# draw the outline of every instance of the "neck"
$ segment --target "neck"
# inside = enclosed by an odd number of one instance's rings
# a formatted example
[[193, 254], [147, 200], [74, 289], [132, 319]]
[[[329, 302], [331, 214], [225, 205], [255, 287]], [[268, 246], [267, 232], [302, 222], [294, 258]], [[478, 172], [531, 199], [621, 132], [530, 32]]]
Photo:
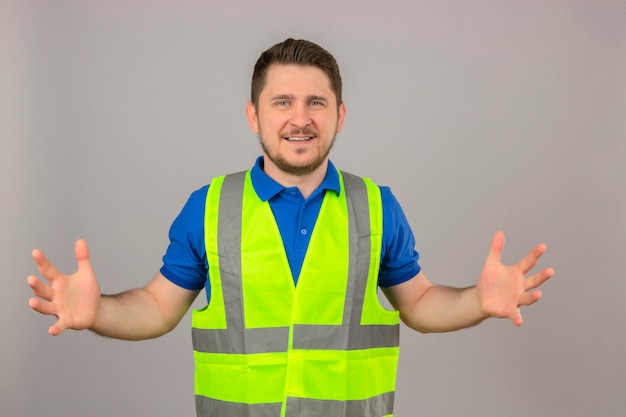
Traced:
[[325, 177], [328, 167], [328, 160], [321, 164], [320, 166], [310, 173], [302, 175], [291, 174], [281, 170], [276, 166], [265, 156], [263, 169], [266, 174], [284, 187], [297, 187], [305, 199], [309, 197], [317, 187], [321, 184]]

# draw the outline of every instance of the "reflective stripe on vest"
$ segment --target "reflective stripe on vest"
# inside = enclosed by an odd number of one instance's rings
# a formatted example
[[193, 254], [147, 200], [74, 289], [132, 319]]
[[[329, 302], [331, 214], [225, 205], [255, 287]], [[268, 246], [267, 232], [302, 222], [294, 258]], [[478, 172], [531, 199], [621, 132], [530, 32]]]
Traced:
[[[294, 288], [279, 232], [268, 203], [260, 201], [253, 190], [248, 171], [213, 179], [207, 198], [205, 236], [212, 292], [210, 304], [202, 310], [194, 311], [192, 335], [196, 361], [196, 403], [199, 416], [287, 416], [356, 416], [379, 417], [391, 415], [398, 355], [399, 313], [385, 310], [378, 302], [376, 291], [382, 232], [382, 211], [379, 188], [370, 181], [345, 173], [340, 174], [342, 186], [340, 194], [327, 192], [314, 230], [298, 284], [298, 288]], [[337, 301], [327, 308], [328, 293], [333, 291]]]
[[[286, 415], [302, 417], [317, 416], [323, 417], [346, 416], [392, 416], [394, 393], [390, 392], [364, 400], [351, 400], [343, 401], [321, 400], [287, 397]], [[250, 404], [220, 401], [197, 395], [196, 402], [197, 416], [227, 416], [238, 417], [242, 416], [259, 417], [271, 417], [280, 416], [282, 403], [272, 403]]]

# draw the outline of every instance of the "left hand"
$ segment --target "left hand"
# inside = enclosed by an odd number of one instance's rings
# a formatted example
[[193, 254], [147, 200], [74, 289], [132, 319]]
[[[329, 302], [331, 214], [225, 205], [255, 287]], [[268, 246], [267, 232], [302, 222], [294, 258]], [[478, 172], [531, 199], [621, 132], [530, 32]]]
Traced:
[[503, 318], [509, 318], [516, 326], [521, 326], [523, 322], [519, 307], [533, 304], [541, 298], [542, 294], [537, 288], [554, 275], [554, 269], [548, 268], [532, 275], [526, 276], [546, 250], [546, 244], [539, 244], [529, 253], [516, 264], [511, 266], [506, 266], [501, 263], [501, 256], [504, 246], [504, 233], [497, 231], [492, 241], [490, 251], [486, 259], [477, 284], [477, 291], [481, 309], [483, 313], [489, 316]]

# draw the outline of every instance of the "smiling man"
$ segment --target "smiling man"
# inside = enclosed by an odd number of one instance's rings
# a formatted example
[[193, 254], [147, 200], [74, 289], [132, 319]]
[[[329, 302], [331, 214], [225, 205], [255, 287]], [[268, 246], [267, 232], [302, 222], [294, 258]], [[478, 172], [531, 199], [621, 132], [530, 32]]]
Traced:
[[[380, 417], [392, 415], [399, 344], [399, 321], [420, 332], [445, 332], [472, 326], [489, 317], [509, 318], [515, 325], [522, 325], [520, 307], [535, 303], [542, 295], [537, 288], [555, 273], [552, 268], [529, 274], [547, 247], [540, 244], [516, 264], [508, 267], [499, 262], [505, 239], [501, 232], [496, 232], [476, 286], [461, 289], [432, 284], [419, 266], [414, 237], [403, 212], [389, 188], [337, 169], [329, 160], [329, 153], [343, 125], [346, 111], [341, 96], [341, 77], [334, 56], [310, 41], [289, 39], [266, 50], [255, 64], [246, 116], [251, 130], [258, 135], [264, 153], [249, 170], [218, 177], [192, 194], [172, 226], [162, 269], [145, 287], [113, 295], [101, 295], [85, 241], [75, 243], [78, 271], [70, 276], [60, 273], [38, 249], [32, 252], [39, 271], [48, 284], [31, 274], [27, 280], [36, 296], [28, 301], [33, 310], [58, 317], [48, 332], [55, 336], [67, 329], [88, 329], [108, 337], [135, 340], [158, 337], [174, 329], [202, 288], [207, 290], [207, 307], [193, 312], [192, 330], [196, 371], [196, 408], [199, 416], [310, 417]], [[380, 303], [376, 292], [380, 286], [395, 309], [387, 310]]]
[[[345, 110], [340, 94], [341, 82], [338, 70], [329, 76], [324, 70], [317, 66], [293, 62], [289, 58], [280, 63], [268, 66], [264, 71], [256, 71], [252, 84], [252, 96], [246, 110], [249, 125], [253, 132], [258, 133], [264, 155], [264, 172], [283, 185], [298, 186], [305, 198], [321, 183], [325, 175], [328, 156], [336, 137], [343, 125]], [[263, 77], [262, 81], [257, 79]]]

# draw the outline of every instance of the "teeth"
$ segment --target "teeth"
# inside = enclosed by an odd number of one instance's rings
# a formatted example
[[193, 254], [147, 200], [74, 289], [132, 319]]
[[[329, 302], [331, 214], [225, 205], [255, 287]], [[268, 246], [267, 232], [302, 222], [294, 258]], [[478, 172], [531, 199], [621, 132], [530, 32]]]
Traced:
[[312, 138], [310, 137], [288, 137], [287, 139], [290, 141], [306, 141]]

